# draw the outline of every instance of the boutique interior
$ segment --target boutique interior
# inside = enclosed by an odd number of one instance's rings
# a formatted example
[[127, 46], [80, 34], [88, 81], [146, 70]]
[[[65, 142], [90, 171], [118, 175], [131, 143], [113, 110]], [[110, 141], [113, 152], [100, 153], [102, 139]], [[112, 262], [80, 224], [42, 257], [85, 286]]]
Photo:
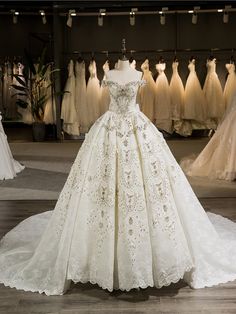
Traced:
[[[119, 59], [128, 62], [131, 68], [142, 72], [143, 86], [139, 87], [136, 100], [141, 112], [145, 114], [164, 138], [172, 153], [186, 175], [194, 192], [205, 210], [236, 221], [236, 74], [235, 70], [236, 50], [235, 34], [236, 30], [236, 6], [234, 1], [78, 1], [0, 1], [0, 133], [6, 144], [0, 143], [0, 238], [27, 217], [53, 209], [55, 205], [79, 150], [94, 124], [98, 123], [110, 108], [111, 97], [106, 83], [108, 71], [115, 69], [119, 70]], [[126, 292], [118, 290], [110, 292], [90, 283], [74, 285], [68, 294], [53, 297], [12, 289], [0, 284], [0, 313], [56, 313], [60, 314], [89, 313], [236, 313], [235, 297], [236, 281], [209, 288], [196, 290], [188, 287], [182, 280], [175, 284], [160, 289], [152, 288], [133, 290]], [[14, 160], [14, 170], [7, 173], [7, 166], [2, 163], [5, 148]]]

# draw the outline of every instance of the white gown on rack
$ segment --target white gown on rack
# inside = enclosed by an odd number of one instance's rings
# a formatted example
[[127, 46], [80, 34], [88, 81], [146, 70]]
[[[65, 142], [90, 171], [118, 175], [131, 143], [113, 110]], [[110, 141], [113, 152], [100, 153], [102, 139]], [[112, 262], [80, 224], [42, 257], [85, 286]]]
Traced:
[[71, 280], [75, 282], [91, 282], [111, 291], [115, 289], [128, 290], [139, 287], [144, 288], [151, 286], [160, 287], [179, 281], [182, 277], [192, 288], [201, 288], [214, 285], [236, 279], [236, 224], [220, 216], [212, 214], [207, 215], [192, 190], [185, 176], [170, 151], [162, 135], [145, 115], [140, 111], [136, 101], [137, 90], [143, 81], [137, 80], [123, 84], [113, 81], [103, 82], [109, 88], [111, 99], [109, 109], [91, 128], [77, 156], [54, 210], [32, 216], [21, 223], [3, 237], [0, 243], [0, 282], [8, 286], [29, 291], [36, 291], [50, 295], [59, 295], [64, 293], [69, 286]]
[[236, 91], [236, 78], [235, 65], [234, 63], [230, 63], [225, 65], [227, 70], [228, 70], [228, 74], [224, 89], [224, 96], [225, 108], [227, 111], [227, 109], [232, 101], [232, 98]]
[[194, 157], [190, 157], [184, 158], [181, 162], [181, 166], [187, 174], [187, 175], [191, 176], [208, 177], [213, 179], [217, 179], [230, 180], [232, 181], [236, 179], [236, 125], [236, 92], [232, 99], [227, 112], [223, 120], [217, 129], [215, 133], [206, 146], [196, 159]]
[[2, 118], [1, 113], [0, 112], [0, 180], [8, 179], [12, 179], [17, 176], [15, 175], [18, 173], [22, 171], [25, 167], [15, 160], [14, 159], [11, 152], [7, 139], [7, 137], [5, 133], [1, 122]]
[[140, 105], [140, 107], [143, 113], [152, 121], [154, 121], [154, 114], [155, 98], [156, 86], [151, 72], [149, 69], [149, 61], [150, 60], [146, 59], [141, 66], [141, 68], [143, 72], [143, 78], [146, 82], [145, 86], [141, 87], [139, 95]]
[[[100, 113], [101, 115], [105, 113], [108, 109], [110, 101], [110, 97], [108, 87], [104, 86], [101, 86], [100, 99]], [[103, 67], [104, 75], [103, 80], [107, 79], [106, 78], [106, 74], [109, 70], [109, 62], [108, 60], [104, 63]]]
[[217, 121], [219, 121], [223, 116], [225, 109], [223, 95], [222, 87], [217, 74], [216, 71], [216, 59], [212, 59], [214, 60], [208, 60], [207, 63], [207, 74], [204, 85], [203, 90], [205, 95], [206, 101], [206, 115], [208, 119], [213, 119]]
[[160, 129], [165, 131], [169, 133], [173, 132], [172, 120], [171, 115], [172, 115], [171, 111], [171, 107], [170, 90], [168, 81], [164, 71], [166, 67], [166, 63], [159, 63], [155, 65], [158, 72], [158, 76], [156, 80], [156, 93], [155, 100], [154, 113], [155, 125]]
[[51, 78], [51, 74], [50, 74], [52, 70], [51, 66], [49, 66], [46, 73], [46, 79], [44, 80], [45, 92], [46, 96], [47, 94], [47, 99], [45, 104], [44, 115], [44, 122], [47, 124], [56, 124], [56, 104], [54, 92], [54, 87], [53, 87]]
[[178, 67], [179, 63], [175, 60], [172, 64], [172, 69], [173, 71], [170, 83], [170, 93], [171, 97], [172, 113], [172, 119], [175, 120], [179, 120], [182, 118], [184, 109], [184, 87], [182, 81], [178, 72]]
[[188, 66], [189, 72], [185, 87], [184, 100], [184, 118], [188, 120], [193, 120], [202, 123], [206, 120], [206, 102], [203, 91], [201, 87], [200, 83], [195, 70], [195, 60], [191, 60], [193, 61], [190, 61]]
[[[17, 106], [17, 109], [21, 116], [21, 121], [27, 124], [32, 124], [33, 122], [33, 117], [31, 111], [30, 105], [29, 104], [27, 108], [23, 108], [19, 106]], [[22, 79], [25, 83], [25, 78], [23, 73], [24, 67], [24, 65], [20, 63], [18, 63], [17, 68], [18, 69], [17, 74], [20, 75], [21, 81]], [[20, 96], [22, 95], [15, 97], [24, 101], [26, 101], [27, 100], [25, 96]], [[21, 86], [21, 85], [14, 77], [14, 84]], [[19, 91], [16, 91], [16, 93], [18, 92], [19, 94]]]
[[75, 96], [76, 98], [75, 86], [74, 63], [71, 59], [68, 65], [68, 77], [64, 91], [65, 91], [64, 95], [63, 96], [61, 112], [61, 119], [63, 119], [63, 129], [66, 133], [77, 136], [80, 134], [79, 127], [78, 117], [76, 109], [76, 103]]
[[96, 63], [94, 60], [90, 62], [89, 69], [90, 76], [88, 81], [87, 88], [87, 99], [88, 113], [89, 127], [91, 127], [91, 126], [101, 114], [100, 111], [100, 107], [99, 105], [101, 92], [100, 87], [100, 83], [97, 77], [97, 72]]
[[85, 67], [85, 63], [84, 61], [80, 62], [76, 61], [75, 68], [75, 72], [76, 76], [75, 81], [75, 98], [76, 110], [78, 114], [79, 123], [80, 127], [80, 131], [81, 133], [85, 133], [87, 132], [89, 128], [88, 117], [88, 112], [86, 94], [86, 88]]

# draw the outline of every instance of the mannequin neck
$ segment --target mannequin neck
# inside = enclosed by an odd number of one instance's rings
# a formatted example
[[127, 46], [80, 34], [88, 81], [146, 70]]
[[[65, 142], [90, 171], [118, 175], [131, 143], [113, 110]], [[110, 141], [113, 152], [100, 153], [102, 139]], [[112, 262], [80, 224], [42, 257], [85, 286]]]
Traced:
[[119, 70], [123, 71], [128, 70], [130, 69], [130, 65], [129, 60], [124, 60], [126, 61], [120, 60], [118, 62], [118, 70]]

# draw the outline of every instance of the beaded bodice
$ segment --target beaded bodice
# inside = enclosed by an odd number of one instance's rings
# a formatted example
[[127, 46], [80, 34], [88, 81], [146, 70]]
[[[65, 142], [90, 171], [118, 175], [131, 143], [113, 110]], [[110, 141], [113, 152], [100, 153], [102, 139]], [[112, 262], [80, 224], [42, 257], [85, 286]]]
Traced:
[[109, 80], [103, 80], [103, 84], [104, 86], [108, 86], [110, 95], [111, 102], [110, 100], [109, 110], [120, 114], [124, 114], [133, 111], [137, 110], [136, 98], [139, 86], [145, 84], [145, 80], [132, 81], [125, 84], [121, 84], [117, 82]]

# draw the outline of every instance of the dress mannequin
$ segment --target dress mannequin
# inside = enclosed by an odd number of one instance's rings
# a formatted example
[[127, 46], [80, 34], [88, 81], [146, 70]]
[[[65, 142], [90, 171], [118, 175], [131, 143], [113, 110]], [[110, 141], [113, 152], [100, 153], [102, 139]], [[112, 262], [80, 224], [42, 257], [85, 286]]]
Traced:
[[108, 71], [106, 75], [108, 80], [114, 81], [121, 84], [125, 84], [130, 82], [140, 80], [142, 76], [142, 72], [140, 71], [138, 71], [130, 67], [130, 66], [129, 60], [122, 61], [124, 60], [119, 60], [117, 69], [115, 69]]

